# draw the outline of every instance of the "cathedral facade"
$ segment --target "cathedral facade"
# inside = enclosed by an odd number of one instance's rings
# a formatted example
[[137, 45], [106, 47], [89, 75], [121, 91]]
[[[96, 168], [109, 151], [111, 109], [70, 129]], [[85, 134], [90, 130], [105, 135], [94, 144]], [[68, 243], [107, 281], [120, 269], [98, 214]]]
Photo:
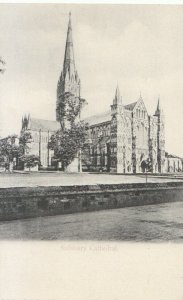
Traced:
[[110, 111], [102, 115], [95, 117], [93, 121], [92, 118], [86, 119], [90, 125], [89, 133], [91, 140], [90, 154], [91, 158], [91, 167], [95, 166], [98, 170], [98, 167], [108, 171], [120, 173], [139, 173], [145, 171], [142, 162], [145, 161], [149, 161], [149, 165], [151, 165], [151, 172], [158, 173], [166, 172], [165, 167], [165, 147], [164, 124], [164, 120], [163, 111], [161, 110], [159, 100], [154, 116], [149, 116], [143, 100], [140, 95], [139, 99], [135, 102], [124, 106], [120, 94], [119, 88], [117, 87]]
[[[83, 168], [92, 171], [101, 171], [120, 173], [140, 173], [145, 171], [143, 162], [148, 163], [149, 169], [154, 173], [176, 172], [183, 171], [183, 159], [165, 152], [164, 116], [158, 98], [157, 103], [157, 107], [154, 115], [150, 116], [147, 111], [141, 95], [138, 100], [127, 105], [124, 104], [121, 97], [119, 87], [117, 86], [110, 109], [106, 113], [85, 119], [89, 126], [88, 136], [90, 141], [88, 154], [90, 163], [87, 166], [83, 158]], [[37, 119], [26, 116], [22, 119], [22, 131], [29, 130], [32, 136], [32, 141], [29, 148], [29, 154], [34, 154], [39, 156], [42, 167], [46, 168], [52, 165], [54, 153], [48, 149], [48, 143], [51, 135], [57, 130], [67, 126], [67, 121], [62, 114], [62, 110], [64, 103], [64, 99], [70, 95], [76, 99], [80, 99], [80, 91], [81, 83], [75, 65], [72, 35], [71, 16], [69, 14], [69, 19], [66, 42], [63, 68], [58, 81], [57, 88], [56, 113], [56, 121], [52, 121]]]

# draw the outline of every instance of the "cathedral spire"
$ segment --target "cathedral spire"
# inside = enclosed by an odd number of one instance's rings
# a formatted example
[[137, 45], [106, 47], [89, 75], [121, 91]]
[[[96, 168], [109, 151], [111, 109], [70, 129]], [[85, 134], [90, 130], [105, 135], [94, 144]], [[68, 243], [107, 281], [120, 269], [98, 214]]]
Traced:
[[72, 33], [71, 16], [71, 11], [69, 14], [69, 19], [67, 33], [66, 43], [65, 50], [64, 63], [63, 68], [63, 72], [64, 78], [68, 72], [69, 77], [71, 77], [75, 72], [75, 68], [74, 53], [73, 46]]
[[80, 96], [80, 80], [77, 72], [75, 67], [74, 52], [73, 47], [72, 32], [71, 17], [71, 13], [69, 13], [69, 19], [68, 24], [66, 41], [64, 58], [63, 69], [59, 78], [57, 86], [57, 93], [56, 114], [56, 118], [60, 123], [61, 110], [61, 106], [64, 107], [66, 106], [60, 104], [66, 102], [65, 97], [66, 93], [72, 94], [75, 98], [79, 98]]

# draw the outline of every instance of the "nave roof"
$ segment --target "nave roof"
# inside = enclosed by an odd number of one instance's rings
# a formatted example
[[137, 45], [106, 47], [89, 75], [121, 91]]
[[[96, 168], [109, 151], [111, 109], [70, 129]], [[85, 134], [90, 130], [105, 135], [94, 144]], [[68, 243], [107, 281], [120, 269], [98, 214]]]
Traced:
[[53, 132], [59, 129], [60, 127], [60, 123], [56, 121], [40, 119], [36, 118], [31, 118], [30, 123], [30, 129], [36, 131], [40, 131], [38, 130], [45, 131], [49, 131]]

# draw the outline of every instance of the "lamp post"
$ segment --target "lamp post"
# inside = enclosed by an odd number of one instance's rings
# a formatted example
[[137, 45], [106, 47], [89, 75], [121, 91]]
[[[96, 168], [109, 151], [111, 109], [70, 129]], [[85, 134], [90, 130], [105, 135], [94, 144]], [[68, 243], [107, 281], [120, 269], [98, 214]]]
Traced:
[[147, 168], [146, 166], [145, 171], [146, 183], [147, 185]]
[[152, 164], [151, 166], [151, 161], [148, 157], [147, 159], [142, 161], [141, 166], [141, 167], [144, 171], [145, 173], [146, 183], [147, 185], [147, 178], [148, 180], [147, 176], [147, 172], [151, 170]]
[[81, 149], [80, 147], [78, 154], [78, 172], [81, 173], [82, 171], [82, 162], [81, 153]]

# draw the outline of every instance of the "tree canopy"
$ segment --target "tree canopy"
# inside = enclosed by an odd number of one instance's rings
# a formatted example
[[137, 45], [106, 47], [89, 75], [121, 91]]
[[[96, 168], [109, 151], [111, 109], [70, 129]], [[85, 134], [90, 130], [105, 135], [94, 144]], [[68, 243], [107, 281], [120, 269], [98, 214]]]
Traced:
[[78, 122], [77, 124], [73, 124], [71, 128], [62, 130], [62, 129], [58, 130], [55, 134], [52, 135], [49, 143], [49, 147], [50, 149], [54, 150], [54, 158], [62, 162], [62, 166], [64, 170], [72, 161], [73, 161], [77, 154], [79, 150], [83, 150], [86, 146], [87, 134], [88, 126], [86, 123], [82, 122]]
[[19, 147], [15, 142], [16, 137], [17, 139], [17, 135], [11, 135], [5, 138], [0, 140], [0, 151], [1, 161], [10, 162], [12, 162], [14, 158], [16, 158], [19, 154]]
[[18, 141], [18, 136], [14, 134], [15, 135], [10, 135], [0, 140], [0, 162], [3, 163], [7, 163], [8, 165], [14, 161], [14, 159], [15, 159], [17, 163], [18, 161], [29, 168], [35, 166], [39, 161], [39, 157], [34, 155], [28, 155], [29, 149], [29, 145], [27, 144], [31, 143], [32, 137], [31, 138], [31, 133], [27, 131], [24, 131]]
[[37, 155], [29, 154], [29, 149], [30, 149], [29, 145], [32, 141], [32, 136], [30, 131], [23, 131], [21, 134], [19, 141], [19, 160], [23, 165], [23, 167], [25, 167], [29, 168], [29, 170], [39, 164], [39, 156]]
[[144, 173], [145, 172], [152, 172], [152, 164], [150, 159], [148, 157], [147, 159], [142, 161], [141, 163], [141, 167]]
[[79, 152], [79, 151], [84, 149], [86, 145], [87, 138], [88, 124], [84, 122], [79, 121], [81, 111], [83, 107], [86, 103], [86, 100], [82, 98], [76, 96], [70, 92], [67, 92], [62, 95], [59, 103], [57, 109], [60, 124], [61, 128], [54, 134], [51, 137], [48, 147], [52, 150], [54, 150], [54, 158], [57, 162], [61, 162], [63, 170], [72, 162]]
[[82, 111], [83, 106], [87, 104], [86, 100], [82, 98], [76, 96], [70, 92], [67, 92], [63, 94], [61, 98], [57, 108], [58, 112], [60, 125], [61, 125], [61, 129], [64, 130], [65, 126], [65, 122], [67, 121], [70, 125], [72, 128], [72, 126], [80, 115], [81, 109]]
[[39, 157], [36, 155], [35, 155], [31, 154], [33, 155], [24, 155], [20, 157], [21, 162], [23, 162], [25, 167], [29, 168], [29, 170], [34, 167], [38, 165], [39, 163]]

